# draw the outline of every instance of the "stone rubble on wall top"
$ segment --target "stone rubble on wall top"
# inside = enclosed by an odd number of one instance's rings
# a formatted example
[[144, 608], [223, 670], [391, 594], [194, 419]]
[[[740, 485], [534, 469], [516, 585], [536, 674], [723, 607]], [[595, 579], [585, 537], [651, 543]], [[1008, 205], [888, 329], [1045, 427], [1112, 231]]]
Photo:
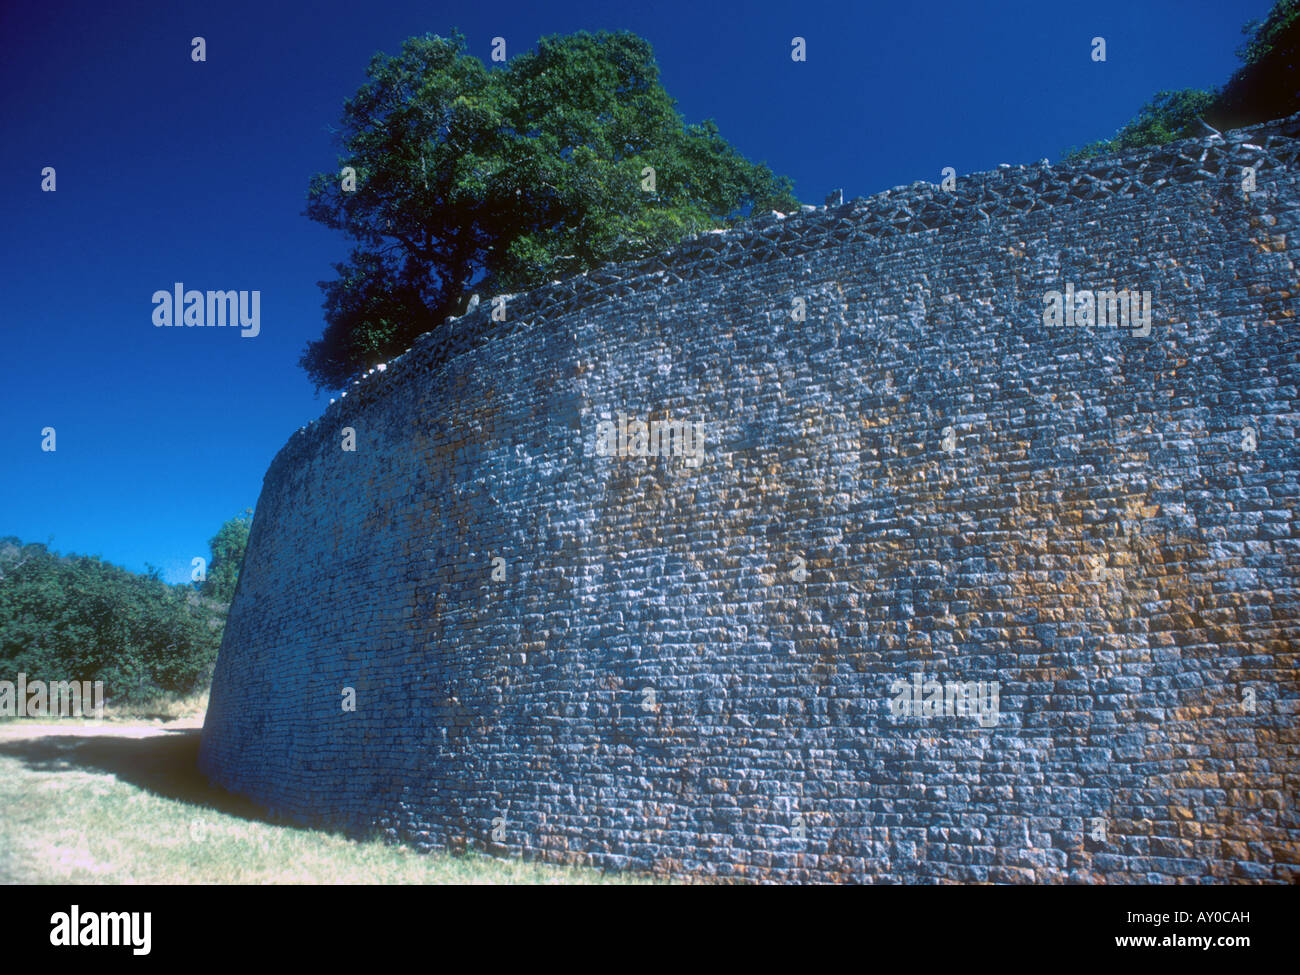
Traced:
[[[491, 302], [480, 305], [475, 294], [465, 315], [450, 317], [441, 329], [421, 334], [412, 347], [436, 358], [454, 355], [489, 338], [498, 326], [543, 320], [549, 313], [587, 298], [598, 302], [631, 290], [638, 281], [686, 270], [693, 274], [720, 271], [733, 256], [744, 255], [749, 262], [808, 252], [826, 244], [934, 230], [975, 213], [986, 221], [1118, 194], [1150, 192], [1172, 183], [1216, 181], [1223, 193], [1231, 193], [1242, 165], [1253, 164], [1260, 173], [1293, 165], [1300, 157], [1300, 112], [1285, 119], [1128, 152], [1051, 166], [1045, 157], [1032, 166], [1002, 164], [995, 170], [958, 177], [956, 191], [946, 192], [933, 183], [918, 181], [867, 197], [784, 216], [774, 210], [732, 228], [713, 229], [694, 236], [662, 254], [588, 270], [578, 275], [509, 298], [507, 323], [491, 321]], [[286, 448], [343, 405], [339, 401], [294, 434]], [[378, 386], [369, 372], [352, 382], [350, 387]]]

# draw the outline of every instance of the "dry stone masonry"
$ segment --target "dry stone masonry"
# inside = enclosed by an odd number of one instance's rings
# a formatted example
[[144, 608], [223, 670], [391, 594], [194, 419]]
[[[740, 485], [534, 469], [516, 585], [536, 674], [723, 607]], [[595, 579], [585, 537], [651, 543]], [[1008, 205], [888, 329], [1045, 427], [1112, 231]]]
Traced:
[[[216, 672], [200, 758], [211, 779], [298, 821], [384, 835], [416, 845], [754, 881], [1295, 882], [1300, 876], [1297, 529], [1300, 333], [1297, 329], [1298, 117], [1077, 165], [1007, 167], [958, 179], [954, 190], [926, 183], [700, 236], [670, 253], [481, 304], [360, 382], [285, 445], [267, 472]], [[1101, 319], [1110, 292], [1149, 296], [1149, 332]], [[1048, 293], [1095, 297], [1096, 316], [1045, 325]]]

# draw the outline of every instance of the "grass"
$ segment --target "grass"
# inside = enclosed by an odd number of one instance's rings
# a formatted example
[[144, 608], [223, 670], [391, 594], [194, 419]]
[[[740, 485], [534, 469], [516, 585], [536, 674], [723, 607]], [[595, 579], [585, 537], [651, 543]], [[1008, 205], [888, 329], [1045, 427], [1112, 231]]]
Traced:
[[492, 858], [481, 854], [427, 854], [379, 840], [360, 841], [326, 831], [306, 829], [271, 821], [251, 802], [211, 786], [196, 768], [201, 719], [192, 717], [176, 726], [58, 721], [56, 726], [11, 721], [0, 727], [0, 882], [72, 884], [197, 883], [566, 884], [653, 883], [649, 876]]
[[[190, 718], [202, 719], [206, 712], [208, 701], [208, 690], [188, 695], [165, 693], [149, 700], [132, 703], [104, 702], [104, 720], [113, 722], [168, 721]], [[29, 719], [10, 715], [0, 715], [0, 724], [21, 725]], [[87, 703], [85, 713], [89, 713], [91, 705]], [[60, 725], [68, 723], [65, 719], [60, 719]]]
[[149, 701], [135, 704], [122, 704], [106, 703], [104, 710], [105, 719], [111, 721], [123, 721], [158, 720], [165, 721], [192, 718], [202, 719], [206, 713], [208, 701], [208, 690], [186, 696], [166, 694]]

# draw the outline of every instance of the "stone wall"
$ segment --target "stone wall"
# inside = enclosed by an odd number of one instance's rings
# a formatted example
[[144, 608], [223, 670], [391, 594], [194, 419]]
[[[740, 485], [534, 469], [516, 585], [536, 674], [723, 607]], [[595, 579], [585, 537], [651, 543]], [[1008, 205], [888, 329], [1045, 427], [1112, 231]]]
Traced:
[[[1295, 263], [1300, 115], [1282, 122], [1085, 164], [1015, 167], [960, 178], [951, 192], [926, 183], [703, 236], [668, 254], [508, 297], [499, 323], [490, 300], [364, 380], [288, 441], [267, 472], [212, 688], [200, 765], [213, 780], [299, 821], [384, 834], [426, 848], [473, 848], [560, 861], [765, 881], [1295, 881], [1300, 874], [1296, 429], [1300, 360]], [[1151, 328], [1044, 324], [1045, 293], [1070, 289], [1150, 292]], [[634, 420], [700, 423], [696, 455], [625, 456], [609, 429]], [[903, 710], [909, 686], [932, 700], [933, 680], [958, 687], [932, 713]], [[964, 710], [963, 682], [982, 693], [983, 717]]]

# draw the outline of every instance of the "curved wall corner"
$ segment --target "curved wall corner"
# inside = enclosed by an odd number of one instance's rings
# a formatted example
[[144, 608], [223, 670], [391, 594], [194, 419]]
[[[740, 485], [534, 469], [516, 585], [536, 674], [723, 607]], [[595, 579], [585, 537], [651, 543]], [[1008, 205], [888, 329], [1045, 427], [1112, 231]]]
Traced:
[[[646, 261], [605, 269], [508, 300], [508, 322], [492, 324], [489, 302], [360, 383], [282, 449], [266, 475], [214, 679], [199, 762], [211, 780], [305, 823], [376, 831], [423, 848], [473, 848], [558, 861], [767, 881], [1293, 881], [1300, 871], [1297, 712], [1297, 390], [1300, 386], [1296, 267], [1298, 118], [1076, 166], [1006, 168], [962, 178], [955, 194], [919, 184], [839, 207], [759, 220]], [[1044, 324], [1045, 293], [1069, 289], [1150, 292], [1151, 328]], [[620, 456], [636, 420], [703, 434], [698, 455]], [[1236, 174], [1254, 166], [1258, 191], [1243, 197]]]

